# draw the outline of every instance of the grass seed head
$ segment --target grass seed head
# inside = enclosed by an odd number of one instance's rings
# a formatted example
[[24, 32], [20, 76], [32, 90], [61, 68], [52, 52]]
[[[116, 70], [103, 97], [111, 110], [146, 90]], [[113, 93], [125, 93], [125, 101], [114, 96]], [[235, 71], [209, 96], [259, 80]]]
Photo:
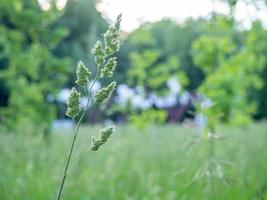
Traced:
[[101, 75], [100, 73], [101, 78], [106, 77], [112, 77], [113, 74], [116, 66], [117, 64], [116, 57], [111, 57], [113, 58], [109, 58], [109, 59], [105, 65], [101, 70]]
[[89, 81], [88, 78], [89, 75], [91, 75], [91, 73], [88, 69], [83, 63], [83, 62], [80, 61], [78, 64], [76, 72], [77, 78], [77, 80], [75, 82], [80, 85], [82, 86], [86, 86]]
[[70, 118], [74, 118], [79, 114], [80, 110], [80, 94], [76, 89], [74, 86], [71, 91], [70, 95], [67, 101], [67, 108], [66, 115], [70, 117]]
[[116, 86], [116, 82], [114, 80], [113, 82], [108, 85], [108, 86], [103, 88], [98, 91], [97, 92], [95, 96], [95, 101], [98, 103], [100, 103], [108, 99], [114, 90]]
[[104, 63], [105, 61], [105, 54], [102, 47], [102, 43], [99, 41], [97, 41], [91, 51], [92, 54], [94, 55], [96, 64], [99, 65]]
[[97, 151], [100, 147], [102, 145], [106, 143], [108, 139], [114, 132], [115, 128], [114, 126], [109, 126], [111, 127], [107, 127], [100, 130], [99, 134], [100, 134], [98, 138], [96, 140], [95, 137], [92, 137], [91, 147], [90, 147], [92, 151]]

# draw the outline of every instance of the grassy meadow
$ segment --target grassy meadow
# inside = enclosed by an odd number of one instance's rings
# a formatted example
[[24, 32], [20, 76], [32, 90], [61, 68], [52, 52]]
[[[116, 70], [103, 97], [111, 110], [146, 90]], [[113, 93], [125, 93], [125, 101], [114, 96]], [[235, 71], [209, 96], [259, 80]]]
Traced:
[[[119, 126], [115, 134], [107, 144], [97, 152], [90, 152], [72, 168], [67, 178], [66, 186], [63, 193], [63, 199], [68, 200], [192, 200], [210, 199], [227, 200], [262, 200], [267, 198], [267, 123], [262, 122], [246, 128], [220, 127], [218, 132], [226, 137], [223, 140], [216, 142], [215, 150], [216, 158], [226, 165], [222, 168], [217, 167], [213, 170], [224, 174], [224, 178], [213, 178], [214, 192], [212, 192], [209, 175], [196, 177], [201, 171], [207, 160], [207, 143], [201, 142], [190, 146], [190, 141], [198, 136], [196, 130], [175, 125], [158, 126], [151, 126], [142, 131], [129, 126]], [[66, 134], [58, 132], [47, 141], [40, 136], [24, 133], [20, 135], [6, 134], [0, 134], [0, 200], [49, 200], [55, 199], [58, 189], [66, 160], [67, 152], [72, 138], [71, 131]], [[76, 160], [81, 152], [87, 149], [90, 144], [91, 134], [95, 134], [99, 127], [82, 127], [76, 148], [75, 154], [72, 161]]]

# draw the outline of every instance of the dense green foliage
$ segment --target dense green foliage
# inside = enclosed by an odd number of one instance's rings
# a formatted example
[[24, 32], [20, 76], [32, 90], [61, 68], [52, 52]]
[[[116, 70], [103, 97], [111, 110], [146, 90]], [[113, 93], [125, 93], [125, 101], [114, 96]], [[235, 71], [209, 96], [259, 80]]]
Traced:
[[[63, 199], [70, 200], [92, 199], [97, 200], [107, 199], [112, 200], [123, 200], [127, 199], [144, 200], [156, 199], [161, 200], [194, 199], [207, 199], [207, 181], [205, 177], [198, 179], [190, 184], [197, 171], [203, 166], [203, 157], [206, 153], [206, 147], [202, 143], [189, 148], [188, 144], [195, 133], [193, 129], [188, 129], [177, 126], [153, 126], [144, 131], [137, 130], [127, 126], [119, 127], [110, 144], [105, 145], [97, 154], [85, 156], [75, 167], [71, 169]], [[65, 163], [65, 156], [68, 145], [72, 138], [72, 134], [54, 134], [50, 144], [45, 143], [40, 135], [26, 133], [22, 135], [0, 135], [0, 200], [41, 200], [54, 199], [56, 195], [63, 164]], [[236, 129], [224, 127], [219, 127], [219, 132], [226, 135], [226, 139], [219, 143], [216, 149], [217, 157], [222, 161], [226, 160], [231, 163], [225, 166], [224, 170], [227, 186], [220, 179], [216, 179], [215, 186], [218, 200], [235, 199], [249, 200], [253, 199], [258, 200], [267, 198], [266, 180], [267, 166], [266, 159], [267, 155], [266, 142], [266, 123], [252, 125], [245, 129]], [[86, 150], [90, 141], [90, 136], [100, 127], [82, 127], [80, 137], [77, 144], [78, 149], [74, 156], [74, 162], [82, 151]]]
[[52, 104], [59, 91], [68, 81], [72, 80], [71, 75], [74, 71], [71, 67], [76, 65], [78, 57], [82, 59], [85, 63], [93, 64], [93, 56], [89, 57], [89, 52], [92, 47], [92, 42], [100, 36], [99, 32], [106, 28], [106, 22], [96, 10], [94, 0], [68, 1], [64, 13], [57, 10], [51, 0], [52, 9], [46, 11], [42, 10], [36, 0], [14, 0], [10, 1], [4, 0], [0, 2], [0, 64], [0, 121], [10, 128], [19, 128], [26, 124], [33, 124], [37, 127], [43, 129], [47, 132], [51, 125], [52, 120], [56, 118], [57, 108]]
[[264, 53], [264, 46], [258, 44], [262, 28], [260, 22], [255, 22], [250, 30], [246, 32], [240, 41], [236, 41], [237, 34], [240, 34], [235, 28], [233, 20], [229, 20], [223, 16], [217, 16], [207, 24], [207, 34], [201, 35], [198, 39], [194, 41], [193, 48], [194, 58], [195, 64], [199, 66], [205, 74], [205, 81], [200, 85], [199, 90], [202, 95], [211, 99], [214, 104], [213, 109], [213, 113], [217, 115], [221, 115], [223, 120], [236, 124], [247, 124], [250, 119], [252, 114], [255, 113], [256, 109], [262, 109], [261, 105], [251, 97], [253, 92], [258, 92], [264, 85], [264, 80], [259, 75], [263, 70], [266, 59]]
[[1, 50], [0, 61], [1, 77], [0, 75], [1, 87], [5, 87], [8, 92], [7, 107], [1, 109], [1, 120], [9, 127], [18, 127], [23, 124], [31, 123], [40, 128], [49, 128], [51, 122], [55, 117], [55, 108], [48, 101], [49, 95], [56, 94], [65, 82], [69, 73], [69, 66], [67, 60], [61, 59], [54, 56], [53, 51], [55, 47], [66, 33], [66, 30], [53, 27], [53, 24], [57, 16], [53, 8], [49, 11], [42, 11], [36, 0], [15, 0], [11, 1], [7, 0], [0, 1], [0, 46]]
[[191, 47], [192, 41], [200, 35], [202, 31], [202, 20], [192, 21], [194, 20], [189, 20], [182, 26], [175, 23], [170, 20], [163, 20], [158, 22], [145, 24], [128, 35], [123, 44], [121, 53], [120, 53], [119, 58], [121, 62], [118, 67], [119, 72], [123, 75], [129, 77], [127, 80], [130, 85], [142, 85], [150, 91], [161, 93], [166, 89], [166, 82], [170, 77], [174, 77], [178, 78], [180, 82], [190, 90], [194, 90], [201, 82], [202, 78], [202, 72], [194, 65], [191, 53]]

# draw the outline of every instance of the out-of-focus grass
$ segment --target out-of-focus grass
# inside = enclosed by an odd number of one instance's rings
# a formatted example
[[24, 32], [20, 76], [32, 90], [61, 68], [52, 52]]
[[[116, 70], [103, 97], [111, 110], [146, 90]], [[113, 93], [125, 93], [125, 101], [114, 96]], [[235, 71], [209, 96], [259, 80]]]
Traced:
[[[201, 178], [189, 184], [197, 171], [202, 165], [206, 158], [206, 143], [197, 144], [190, 147], [185, 146], [190, 142], [196, 131], [171, 125], [157, 127], [152, 126], [143, 131], [137, 130], [128, 126], [119, 127], [116, 133], [107, 144], [97, 152], [91, 152], [74, 167], [67, 178], [66, 186], [64, 190], [63, 199], [68, 200], [156, 200], [160, 199], [164, 200], [209, 199], [209, 187], [207, 178]], [[63, 134], [54, 134], [48, 143], [40, 136], [34, 136], [21, 131], [20, 135], [0, 134], [0, 200], [51, 200], [55, 198], [60, 182], [69, 144], [71, 140], [71, 133]], [[224, 200], [232, 199], [237, 200], [258, 200], [267, 199], [267, 123], [260, 123], [241, 129], [226, 127], [221, 127], [218, 132], [227, 138], [217, 143], [216, 150], [217, 157], [222, 160], [231, 161], [231, 165], [225, 166], [224, 171], [229, 186], [224, 185], [220, 179], [215, 179], [215, 188], [217, 199]], [[95, 134], [97, 127], [83, 127], [79, 138], [73, 161], [77, 158], [79, 153], [86, 149], [90, 144], [91, 134]]]

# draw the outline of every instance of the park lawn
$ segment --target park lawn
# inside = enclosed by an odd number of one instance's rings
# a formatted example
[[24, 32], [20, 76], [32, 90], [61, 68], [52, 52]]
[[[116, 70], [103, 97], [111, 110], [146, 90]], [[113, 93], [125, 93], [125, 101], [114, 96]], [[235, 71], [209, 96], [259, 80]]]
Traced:
[[[245, 128], [239, 128], [220, 126], [217, 131], [226, 138], [216, 142], [215, 147], [216, 161], [212, 162], [222, 164], [215, 167], [212, 171], [225, 174], [220, 178], [215, 177], [211, 180], [209, 175], [201, 176], [208, 158], [207, 149], [207, 142], [204, 141], [189, 145], [198, 138], [196, 130], [175, 125], [155, 126], [150, 125], [145, 129], [139, 130], [129, 126], [119, 126], [113, 137], [98, 152], [90, 152], [76, 165], [72, 168], [68, 176], [62, 199], [67, 200], [197, 200], [205, 199], [232, 200], [260, 200], [267, 199], [267, 122], [260, 122]], [[0, 200], [52, 200], [56, 197], [72, 135], [69, 131], [59, 131], [48, 139], [44, 139], [41, 135], [31, 133], [27, 130], [17, 134], [0, 133]], [[73, 161], [77, 159], [81, 153], [89, 147], [92, 134], [95, 134], [99, 127], [82, 127], [78, 140]], [[211, 182], [214, 188], [212, 193]]]

